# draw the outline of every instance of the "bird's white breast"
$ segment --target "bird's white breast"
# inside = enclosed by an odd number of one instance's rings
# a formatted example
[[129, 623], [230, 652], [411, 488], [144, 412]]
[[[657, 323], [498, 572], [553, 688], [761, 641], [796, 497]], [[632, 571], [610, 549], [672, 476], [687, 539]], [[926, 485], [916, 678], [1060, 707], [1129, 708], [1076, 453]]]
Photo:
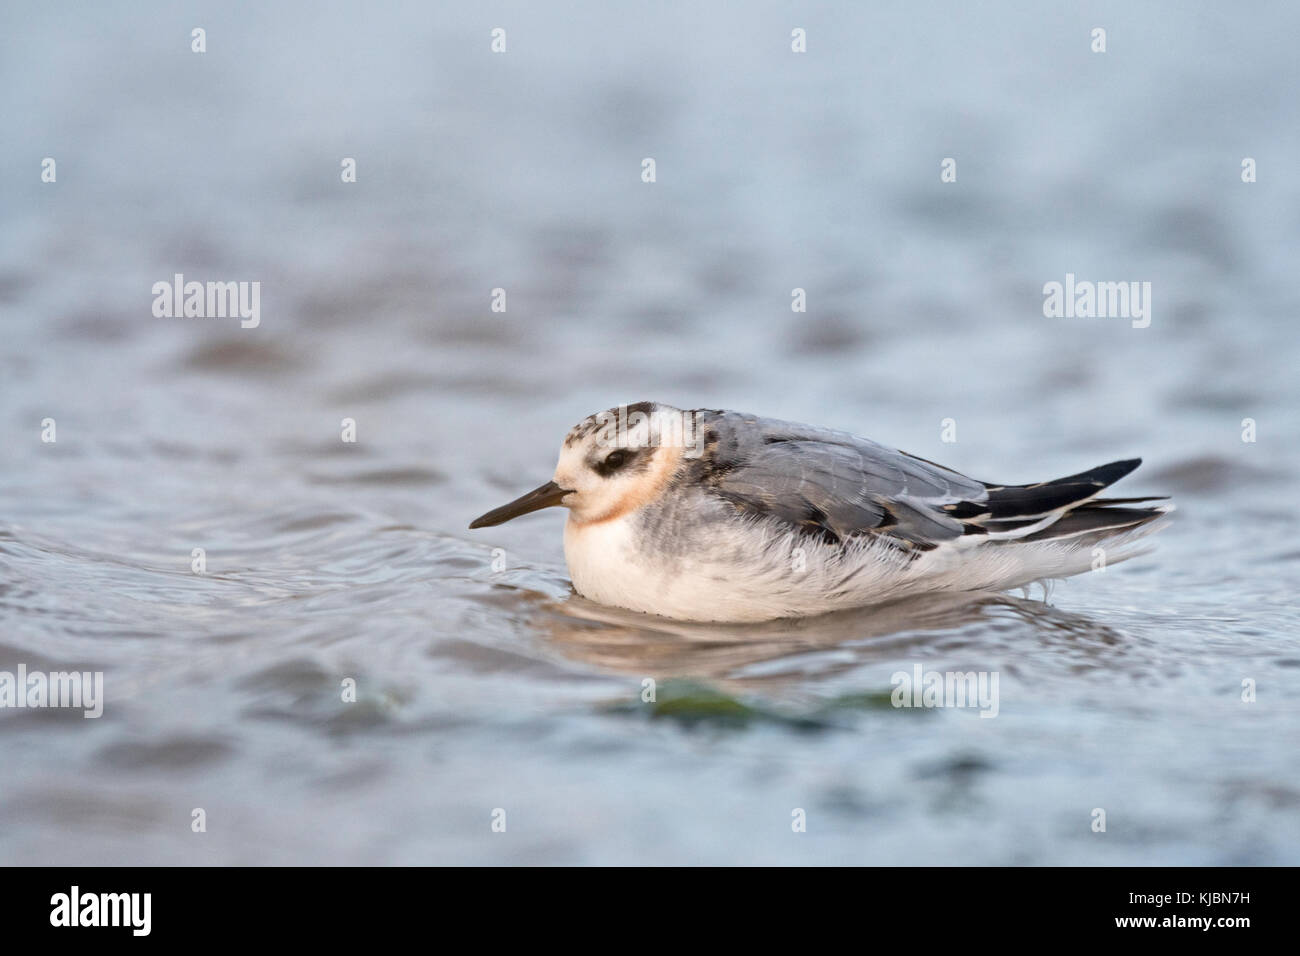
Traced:
[[652, 609], [654, 584], [650, 579], [658, 576], [638, 558], [638, 544], [632, 523], [625, 517], [600, 522], [578, 523], [571, 516], [566, 524], [564, 538], [565, 557], [574, 586], [578, 593], [597, 602], [648, 611]]
[[[571, 579], [578, 594], [597, 602], [682, 620], [758, 621], [790, 613], [789, 593], [798, 592], [800, 583], [789, 579], [786, 549], [773, 552], [761, 546], [753, 552], [729, 538], [724, 528], [696, 529], [687, 542], [671, 556], [658, 552], [641, 537], [642, 530], [631, 515], [608, 521], [582, 524], [570, 519], [565, 527], [565, 553]], [[743, 554], [748, 560], [736, 560]]]

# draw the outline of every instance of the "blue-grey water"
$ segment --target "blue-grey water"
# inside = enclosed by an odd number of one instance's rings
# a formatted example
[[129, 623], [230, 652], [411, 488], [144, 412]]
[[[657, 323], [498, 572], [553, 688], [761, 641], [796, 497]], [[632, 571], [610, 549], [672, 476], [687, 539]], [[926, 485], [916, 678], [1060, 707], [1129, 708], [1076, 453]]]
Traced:
[[[3, 5], [0, 40], [0, 671], [103, 671], [103, 717], [66, 709], [0, 708], [0, 863], [788, 863], [1271, 864], [1300, 862], [1299, 377], [1300, 89], [1294, 4], [949, 4], [143, 3]], [[940, 599], [764, 627], [698, 627], [606, 611], [570, 594], [557, 511], [470, 533], [469, 519], [549, 478], [561, 435], [586, 413], [640, 399], [743, 410], [848, 429], [992, 481], [1033, 482], [1136, 454], [1147, 462], [1119, 491], [1174, 495], [1179, 511], [1151, 554], [1023, 596]], [[1042, 287], [1066, 277], [1152, 283], [1150, 327], [1121, 318], [1045, 318]], [[999, 712], [890, 707], [891, 675], [915, 668], [998, 673]], [[186, 279], [260, 282], [260, 320], [154, 317], [153, 283]], [[791, 52], [792, 29], [807, 30], [807, 53]]]

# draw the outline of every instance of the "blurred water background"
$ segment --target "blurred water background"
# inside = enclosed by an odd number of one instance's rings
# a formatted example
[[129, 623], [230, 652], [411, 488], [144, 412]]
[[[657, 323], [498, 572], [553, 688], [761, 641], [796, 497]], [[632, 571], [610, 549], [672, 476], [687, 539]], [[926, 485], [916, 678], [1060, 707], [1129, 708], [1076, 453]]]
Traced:
[[[1295, 5], [919, 3], [4, 4], [0, 22], [0, 670], [103, 670], [107, 703], [98, 721], [64, 710], [0, 710], [0, 863], [790, 863], [1271, 864], [1300, 862], [1300, 696], [1297, 285], [1300, 129]], [[1033, 482], [1135, 454], [1147, 461], [1121, 493], [1173, 493], [1181, 510], [1152, 555], [1024, 597], [941, 600], [758, 628], [689, 627], [605, 611], [570, 595], [557, 511], [471, 534], [468, 519], [549, 478], [563, 432], [589, 412], [637, 399], [742, 410], [849, 429], [991, 481]], [[890, 708], [891, 674], [914, 667], [1000, 673], [1000, 715]], [[1066, 276], [1153, 283], [1153, 322], [1044, 318], [1042, 285]], [[261, 322], [153, 317], [151, 286], [173, 277], [261, 282]], [[357, 183], [340, 182], [341, 158], [357, 159]], [[790, 52], [793, 28], [807, 29], [807, 54]], [[1242, 158], [1258, 161], [1258, 183], [1241, 182]], [[944, 157], [957, 160], [957, 183], [939, 182]], [[206, 549], [207, 574], [191, 573], [192, 548]], [[207, 53], [190, 52], [192, 28], [206, 29]], [[40, 182], [42, 158], [56, 158], [57, 182]], [[658, 681], [658, 701], [641, 703], [642, 679]], [[641, 182], [642, 158], [656, 159], [657, 183]], [[490, 52], [494, 27], [506, 29], [507, 53]], [[791, 312], [793, 288], [807, 290], [807, 313]], [[357, 442], [340, 441], [342, 419], [357, 421]], [[1097, 26], [1107, 29], [1107, 53], [1089, 49]]]

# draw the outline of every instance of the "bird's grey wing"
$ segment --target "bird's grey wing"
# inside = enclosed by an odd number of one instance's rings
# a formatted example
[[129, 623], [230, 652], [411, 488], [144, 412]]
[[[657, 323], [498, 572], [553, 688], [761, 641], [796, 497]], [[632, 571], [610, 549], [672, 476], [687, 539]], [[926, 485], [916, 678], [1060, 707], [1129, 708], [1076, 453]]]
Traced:
[[693, 479], [743, 513], [768, 517], [832, 543], [864, 535], [879, 535], [905, 547], [926, 549], [959, 536], [969, 527], [959, 519], [986, 512], [988, 492], [984, 484], [943, 467], [844, 432], [720, 411], [696, 412], [705, 451], [691, 466]]

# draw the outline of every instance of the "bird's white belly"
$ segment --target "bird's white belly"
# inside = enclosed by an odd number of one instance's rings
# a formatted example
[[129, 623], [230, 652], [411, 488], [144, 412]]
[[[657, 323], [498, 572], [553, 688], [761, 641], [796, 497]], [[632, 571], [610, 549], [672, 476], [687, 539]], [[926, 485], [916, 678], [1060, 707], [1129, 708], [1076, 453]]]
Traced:
[[751, 552], [752, 564], [737, 565], [734, 546], [718, 549], [706, 534], [674, 558], [646, 551], [634, 522], [624, 518], [601, 523], [579, 524], [569, 519], [565, 529], [565, 556], [575, 590], [584, 597], [600, 603], [683, 620], [710, 621], [759, 621], [794, 613], [810, 613], [790, 606], [790, 590], [799, 588], [790, 578], [784, 557], [769, 569], [767, 555]]
[[1088, 569], [1089, 552], [1051, 541], [1031, 543], [1014, 548], [981, 546], [979, 542], [959, 541], [912, 559], [870, 543], [847, 549], [810, 543], [783, 531], [750, 526], [739, 531], [718, 526], [697, 527], [672, 557], [647, 549], [635, 524], [626, 518], [602, 523], [565, 525], [565, 553], [572, 581], [578, 593], [593, 601], [681, 620], [750, 622], [823, 613], [926, 592], [957, 590], [999, 590], [1046, 578], [1064, 577]]

